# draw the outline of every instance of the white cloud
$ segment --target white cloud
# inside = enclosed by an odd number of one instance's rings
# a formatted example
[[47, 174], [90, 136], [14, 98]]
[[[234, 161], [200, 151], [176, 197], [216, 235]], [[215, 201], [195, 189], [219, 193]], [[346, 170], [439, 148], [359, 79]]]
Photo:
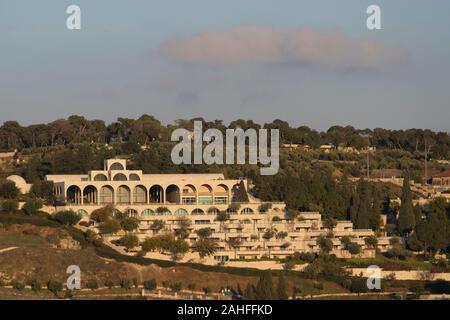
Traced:
[[401, 48], [365, 38], [351, 38], [341, 31], [335, 30], [318, 30], [311, 28], [290, 29], [254, 26], [242, 26], [223, 31], [205, 31], [190, 37], [169, 40], [162, 45], [161, 52], [167, 56], [178, 61], [200, 64], [213, 65], [229, 65], [245, 63], [270, 64], [282, 64], [286, 63], [344, 69], [379, 69], [401, 60], [405, 55]]

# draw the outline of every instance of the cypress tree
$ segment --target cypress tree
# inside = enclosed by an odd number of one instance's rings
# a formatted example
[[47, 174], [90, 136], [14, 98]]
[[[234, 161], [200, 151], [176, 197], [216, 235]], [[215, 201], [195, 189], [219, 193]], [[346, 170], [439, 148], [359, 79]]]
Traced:
[[244, 294], [244, 299], [247, 300], [254, 300], [256, 299], [254, 286], [249, 282], [246, 287]]
[[274, 297], [274, 291], [272, 278], [272, 274], [270, 270], [268, 270], [264, 272], [259, 281], [256, 290], [256, 298], [259, 300], [272, 300]]
[[235, 202], [237, 202], [248, 203], [249, 201], [248, 195], [246, 190], [244, 182], [241, 180], [235, 196]]
[[408, 175], [406, 175], [403, 182], [403, 186], [401, 200], [401, 204], [397, 224], [399, 230], [402, 235], [406, 235], [413, 230], [416, 224], [413, 205], [412, 202], [412, 194], [410, 188], [410, 183]]
[[283, 274], [282, 273], [278, 279], [278, 281], [276, 291], [277, 296], [278, 300], [288, 300], [289, 296], [288, 298], [286, 287], [286, 282], [285, 278]]

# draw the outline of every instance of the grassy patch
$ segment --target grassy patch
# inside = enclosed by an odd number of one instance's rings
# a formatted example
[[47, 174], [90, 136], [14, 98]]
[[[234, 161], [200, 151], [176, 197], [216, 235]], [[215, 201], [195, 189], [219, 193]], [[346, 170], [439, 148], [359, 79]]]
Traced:
[[38, 236], [30, 235], [31, 236], [19, 235], [0, 235], [0, 246], [4, 247], [13, 246], [47, 246], [48, 244], [46, 241]]
[[432, 264], [426, 262], [415, 257], [409, 258], [405, 260], [400, 260], [396, 259], [388, 258], [382, 255], [379, 255], [374, 258], [361, 258], [347, 259], [342, 262], [346, 267], [357, 268], [365, 268], [371, 265], [376, 265], [385, 270], [390, 270], [394, 271], [399, 270], [429, 270], [433, 267]]

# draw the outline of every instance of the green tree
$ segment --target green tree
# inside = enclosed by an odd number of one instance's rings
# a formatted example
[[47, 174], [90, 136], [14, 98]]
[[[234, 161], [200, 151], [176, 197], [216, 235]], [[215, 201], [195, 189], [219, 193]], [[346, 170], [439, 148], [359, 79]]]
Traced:
[[277, 288], [276, 287], [277, 299], [280, 300], [288, 300], [287, 287], [285, 278], [283, 274], [281, 274], [278, 279]]
[[0, 204], [1, 210], [8, 213], [14, 213], [18, 210], [19, 204], [17, 200], [11, 199], [5, 199], [7, 200], [3, 200]]
[[123, 246], [128, 250], [129, 250], [138, 246], [139, 244], [139, 240], [137, 236], [136, 235], [128, 234], [119, 239], [119, 243]]
[[235, 202], [244, 203], [248, 203], [249, 201], [249, 200], [246, 188], [243, 180], [241, 180], [238, 188], [234, 196], [234, 200]]
[[20, 193], [14, 182], [7, 180], [2, 180], [4, 181], [0, 181], [0, 198], [7, 199], [17, 199]]
[[273, 285], [272, 274], [271, 270], [267, 270], [263, 272], [263, 273], [259, 280], [259, 281], [256, 287], [256, 298], [259, 300], [272, 300], [277, 297], [276, 296]]
[[318, 244], [322, 252], [327, 253], [331, 252], [333, 249], [333, 244], [332, 240], [323, 236], [320, 236], [317, 240], [317, 244]]
[[199, 237], [200, 238], [204, 238], [202, 239], [208, 238], [212, 235], [212, 231], [211, 228], [207, 227], [209, 228], [202, 228], [196, 231], [196, 232]]
[[246, 300], [255, 300], [256, 298], [255, 287], [249, 282], [248, 282], [244, 292], [243, 298]]
[[157, 283], [155, 279], [149, 279], [151, 280], [147, 280], [143, 282], [143, 285], [146, 290], [150, 290], [151, 291], [156, 289], [157, 287]]
[[119, 222], [115, 219], [109, 219], [111, 220], [107, 220], [100, 225], [100, 232], [103, 234], [114, 234], [121, 230], [121, 226]]
[[43, 206], [42, 200], [41, 200], [37, 198], [33, 198], [26, 201], [22, 208], [25, 214], [30, 215], [36, 215]]
[[416, 228], [417, 238], [424, 246], [429, 253], [433, 254], [449, 244], [450, 232], [450, 224], [447, 212], [447, 204], [444, 198], [437, 198], [430, 203], [430, 211], [427, 218], [421, 221]]
[[61, 291], [63, 287], [62, 283], [57, 280], [53, 279], [51, 279], [47, 282], [47, 286], [48, 290], [57, 296], [60, 291]]
[[113, 216], [114, 207], [110, 206], [107, 206], [100, 208], [93, 211], [90, 216], [90, 219], [96, 222], [101, 223], [102, 223], [112, 218]]
[[67, 210], [63, 211], [60, 211], [56, 213], [53, 217], [54, 219], [62, 224], [72, 226], [76, 224], [80, 221], [81, 217], [80, 215], [71, 210]]
[[135, 230], [138, 229], [139, 225], [139, 220], [133, 217], [127, 217], [119, 222], [123, 230], [130, 232]]
[[412, 194], [410, 188], [410, 183], [409, 176], [405, 175], [403, 183], [403, 186], [401, 198], [401, 205], [399, 211], [398, 219], [397, 223], [399, 231], [403, 235], [408, 235], [414, 228], [416, 223], [415, 220], [414, 210], [412, 202]]
[[194, 244], [192, 248], [193, 251], [198, 253], [201, 259], [205, 258], [205, 257], [213, 255], [216, 251], [217, 245], [217, 243], [211, 239], [207, 238], [199, 238]]

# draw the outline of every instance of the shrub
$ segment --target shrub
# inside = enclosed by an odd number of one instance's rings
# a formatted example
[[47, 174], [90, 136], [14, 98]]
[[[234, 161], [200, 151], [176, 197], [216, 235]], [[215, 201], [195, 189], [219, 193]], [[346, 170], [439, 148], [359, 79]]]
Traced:
[[410, 252], [404, 248], [401, 244], [394, 244], [391, 249], [390, 249], [386, 252], [386, 256], [390, 258], [400, 259], [401, 260], [405, 260], [409, 257], [411, 256], [411, 252]]
[[8, 213], [13, 213], [17, 211], [18, 210], [19, 204], [17, 200], [9, 199], [8, 199], [1, 202], [1, 207], [2, 211], [4, 211]]
[[157, 283], [155, 279], [152, 279], [144, 281], [143, 285], [146, 290], [155, 290], [157, 287]]
[[87, 221], [82, 221], [78, 224], [81, 226], [85, 227], [89, 227], [92, 225]]
[[328, 238], [326, 238], [322, 236], [321, 236], [317, 239], [317, 243], [322, 251], [326, 253], [328, 253], [332, 251], [333, 247], [333, 241]]
[[171, 283], [170, 286], [169, 286], [172, 291], [176, 292], [181, 291], [183, 287], [182, 288], [182, 283], [180, 282], [174, 282], [176, 283]]
[[133, 231], [139, 228], [139, 221], [135, 218], [131, 217], [127, 217], [120, 222], [120, 224], [123, 230], [128, 231]]
[[19, 195], [19, 190], [14, 182], [7, 180], [3, 180], [1, 181], [0, 182], [0, 198], [9, 199], [16, 199]]
[[25, 203], [22, 209], [24, 212], [26, 214], [31, 216], [32, 215], [36, 215], [43, 206], [42, 200], [41, 200], [37, 198], [32, 198], [25, 202]]
[[93, 290], [95, 290], [99, 288], [99, 287], [98, 283], [96, 279], [89, 279], [86, 284], [86, 288]]
[[197, 229], [196, 234], [201, 238], [208, 238], [212, 235], [212, 231], [211, 228], [202, 228], [198, 230]]
[[347, 251], [348, 249], [349, 253], [353, 255], [358, 254], [361, 252], [361, 247], [356, 243], [352, 242], [347, 246]]
[[36, 292], [40, 291], [42, 288], [42, 284], [36, 279], [34, 279], [30, 281], [30, 285], [32, 290]]
[[109, 288], [110, 289], [112, 289], [115, 285], [113, 281], [112, 280], [108, 280], [105, 282], [105, 286]]
[[133, 235], [129, 234], [131, 235], [126, 235], [118, 240], [119, 244], [123, 246], [128, 250], [129, 250], [138, 246], [139, 244], [139, 240], [137, 236], [135, 235]]
[[121, 288], [126, 289], [127, 289], [127, 290], [131, 288], [131, 284], [132, 284], [130, 280], [131, 279], [122, 278], [119, 283]]
[[106, 221], [112, 218], [114, 209], [112, 206], [105, 206], [105, 207], [97, 209], [92, 212], [90, 216], [90, 219], [96, 222], [101, 223]]
[[350, 287], [350, 291], [354, 293], [363, 293], [368, 292], [367, 284], [366, 281], [368, 281], [364, 278], [356, 278], [354, 279], [353, 279]]
[[121, 226], [119, 222], [118, 221], [114, 219], [110, 219], [102, 223], [102, 224], [100, 227], [100, 232], [103, 234], [114, 234], [121, 230]]
[[51, 279], [47, 282], [47, 286], [48, 290], [56, 295], [61, 291], [63, 287], [62, 283], [57, 280], [53, 279]]
[[25, 287], [24, 283], [21, 282], [16, 280], [13, 280], [11, 283], [12, 287], [15, 289], [20, 291], [24, 289]]
[[81, 216], [71, 210], [66, 210], [64, 211], [60, 211], [56, 213], [53, 217], [54, 219], [64, 225], [67, 225], [72, 226], [76, 224], [80, 221], [81, 217]]
[[374, 236], [369, 236], [364, 239], [366, 246], [372, 248], [376, 248], [376, 247], [378, 244], [378, 239]]

